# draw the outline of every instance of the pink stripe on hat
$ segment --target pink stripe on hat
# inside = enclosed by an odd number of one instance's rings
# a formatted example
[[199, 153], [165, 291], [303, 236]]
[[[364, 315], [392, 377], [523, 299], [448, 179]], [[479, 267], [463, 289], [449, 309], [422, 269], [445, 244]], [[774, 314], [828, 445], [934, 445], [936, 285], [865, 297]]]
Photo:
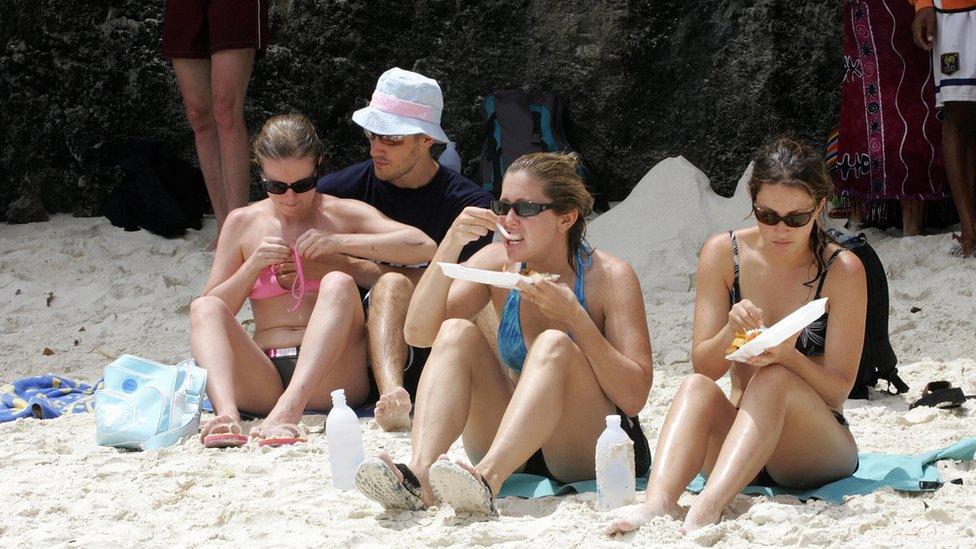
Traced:
[[408, 117], [435, 123], [433, 110], [430, 106], [413, 102], [395, 97], [378, 91], [374, 91], [370, 104], [370, 106], [386, 113]]

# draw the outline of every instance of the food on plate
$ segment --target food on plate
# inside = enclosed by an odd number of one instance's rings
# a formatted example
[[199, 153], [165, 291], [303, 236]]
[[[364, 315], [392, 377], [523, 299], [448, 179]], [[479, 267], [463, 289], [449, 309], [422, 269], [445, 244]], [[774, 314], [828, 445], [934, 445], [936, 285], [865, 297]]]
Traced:
[[730, 345], [726, 350], [725, 354], [728, 355], [733, 353], [750, 341], [762, 333], [763, 329], [752, 329], [744, 331], [740, 331], [736, 333], [734, 338]]
[[527, 268], [523, 268], [519, 274], [531, 278], [535, 281], [547, 280], [548, 281], [553, 282], [559, 279], [560, 275], [556, 274], [546, 273], [537, 272]]

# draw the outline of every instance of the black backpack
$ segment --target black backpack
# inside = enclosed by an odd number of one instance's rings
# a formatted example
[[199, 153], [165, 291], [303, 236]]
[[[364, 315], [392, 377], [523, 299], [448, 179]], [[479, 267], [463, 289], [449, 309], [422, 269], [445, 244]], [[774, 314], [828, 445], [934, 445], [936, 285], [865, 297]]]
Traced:
[[148, 140], [136, 140], [125, 149], [118, 162], [124, 173], [121, 183], [107, 196], [103, 205], [104, 214], [114, 225], [129, 231], [144, 229], [165, 237], [178, 237], [183, 235], [188, 228], [199, 230], [202, 226], [202, 216], [208, 202], [206, 188], [200, 170], [180, 159], [159, 142]]
[[[477, 171], [473, 176], [474, 180], [496, 197], [500, 194], [502, 178], [509, 165], [523, 155], [538, 152], [574, 152], [566, 135], [566, 123], [563, 103], [557, 95], [551, 92], [527, 93], [517, 90], [499, 91], [487, 97], [484, 102], [485, 124], [485, 133]], [[578, 173], [595, 199], [595, 209], [606, 212], [609, 208], [606, 196], [601, 191], [595, 177], [585, 164], [581, 162]]]
[[863, 233], [856, 235], [848, 235], [833, 228], [826, 232], [830, 238], [857, 255], [865, 269], [868, 295], [865, 334], [860, 364], [855, 382], [849, 395], [850, 399], [868, 399], [868, 387], [874, 387], [880, 379], [889, 382], [888, 391], [897, 394], [908, 392], [909, 386], [897, 375], [897, 358], [890, 343], [888, 332], [889, 306], [888, 284], [884, 267], [876, 252], [867, 241]]

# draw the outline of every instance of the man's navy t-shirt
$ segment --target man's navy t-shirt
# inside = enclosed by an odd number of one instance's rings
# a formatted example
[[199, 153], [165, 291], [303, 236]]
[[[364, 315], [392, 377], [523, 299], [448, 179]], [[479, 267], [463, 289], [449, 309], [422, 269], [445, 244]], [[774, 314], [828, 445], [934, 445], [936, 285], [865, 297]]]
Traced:
[[[421, 229], [439, 245], [458, 214], [467, 206], [489, 208], [492, 198], [489, 193], [459, 173], [441, 166], [427, 185], [416, 189], [401, 188], [376, 178], [371, 159], [328, 174], [320, 178], [317, 183], [317, 191], [338, 197], [356, 199], [371, 205], [391, 219]], [[492, 232], [486, 236], [467, 245], [459, 256], [459, 261], [464, 261], [492, 240]]]

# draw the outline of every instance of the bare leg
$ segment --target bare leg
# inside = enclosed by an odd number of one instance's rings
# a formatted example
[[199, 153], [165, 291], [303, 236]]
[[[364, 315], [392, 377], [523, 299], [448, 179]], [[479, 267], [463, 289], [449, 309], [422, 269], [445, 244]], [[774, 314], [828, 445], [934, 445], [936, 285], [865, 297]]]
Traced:
[[350, 275], [334, 271], [322, 279], [316, 303], [305, 331], [293, 378], [258, 430], [266, 435], [276, 425], [284, 423], [298, 423], [306, 407], [326, 410], [331, 408], [331, 390], [344, 388], [349, 406], [355, 406], [365, 401], [369, 391], [369, 384], [366, 369], [365, 330], [363, 314], [356, 285]]
[[921, 200], [905, 199], [901, 199], [903, 232], [903, 236], [917, 236], [922, 234], [922, 224], [924, 216], [925, 206], [925, 202]]
[[208, 370], [206, 390], [217, 416], [227, 416], [235, 421], [240, 421], [238, 406], [250, 411], [270, 410], [283, 392], [280, 377], [270, 360], [237, 321], [234, 315], [221, 299], [211, 296], [204, 296], [193, 301], [190, 310], [190, 334], [191, 352], [198, 365]]
[[227, 205], [224, 190], [219, 138], [212, 106], [213, 102], [211, 90], [211, 62], [207, 59], [181, 59], [177, 58], [172, 60], [175, 74], [179, 83], [181, 94], [187, 117], [194, 134], [195, 145], [198, 158], [213, 209], [218, 222], [218, 232], [229, 211]]
[[712, 468], [736, 416], [737, 410], [713, 380], [701, 374], [692, 374], [683, 380], [670, 407], [657, 442], [654, 458], [654, 463], [648, 483], [645, 503], [638, 508], [625, 510], [607, 529], [608, 534], [625, 533], [636, 529], [655, 516], [668, 515], [677, 518], [678, 499], [690, 481], [701, 471], [708, 473]]
[[946, 102], [945, 107], [945, 120], [943, 126], [943, 148], [947, 177], [960, 220], [961, 234], [959, 238], [961, 246], [960, 253], [964, 256], [976, 256], [976, 128], [976, 103], [966, 102]]
[[741, 489], [765, 467], [771, 476], [780, 484], [795, 487], [807, 487], [821, 484], [847, 476], [857, 465], [857, 448], [850, 431], [839, 423], [817, 393], [805, 382], [787, 369], [776, 364], [758, 369], [743, 394], [740, 410], [724, 442], [707, 484], [688, 512], [682, 530], [686, 532], [718, 522], [722, 510]]
[[586, 357], [565, 332], [547, 329], [537, 337], [528, 353], [519, 382], [490, 446], [483, 458], [478, 461], [480, 448], [465, 439], [465, 447], [473, 461], [479, 462], [473, 469], [486, 480], [493, 493], [497, 494], [505, 480], [520, 467], [541, 447], [548, 467], [564, 483], [593, 478], [595, 467], [593, 447], [605, 426], [605, 416], [616, 410], [603, 392]]
[[[251, 48], [241, 49], [221, 50], [213, 54], [211, 60], [211, 85], [213, 92], [213, 117], [216, 123], [220, 146], [220, 158], [223, 177], [223, 189], [228, 211], [244, 205], [248, 204], [250, 174], [248, 137], [243, 115], [244, 100], [253, 65], [255, 50]], [[223, 219], [217, 219], [221, 227]]]
[[849, 200], [850, 209], [849, 218], [849, 225], [847, 228], [852, 231], [856, 231], [863, 227], [864, 217], [864, 203], [859, 199], [852, 197]]
[[406, 276], [398, 273], [388, 273], [381, 276], [371, 290], [367, 330], [370, 365], [381, 396], [375, 407], [375, 420], [384, 431], [397, 431], [410, 429], [410, 396], [403, 387], [404, 368], [407, 362], [408, 350], [403, 333], [406, 315], [414, 285]]
[[444, 322], [434, 342], [431, 354], [420, 378], [412, 436], [412, 458], [409, 467], [421, 483], [423, 500], [426, 505], [432, 505], [434, 501], [428, 479], [428, 470], [435, 460], [447, 450], [463, 431], [465, 448], [479, 447], [487, 448], [493, 438], [514, 390], [513, 383], [492, 354], [488, 343], [477, 326], [467, 320], [451, 319]]

